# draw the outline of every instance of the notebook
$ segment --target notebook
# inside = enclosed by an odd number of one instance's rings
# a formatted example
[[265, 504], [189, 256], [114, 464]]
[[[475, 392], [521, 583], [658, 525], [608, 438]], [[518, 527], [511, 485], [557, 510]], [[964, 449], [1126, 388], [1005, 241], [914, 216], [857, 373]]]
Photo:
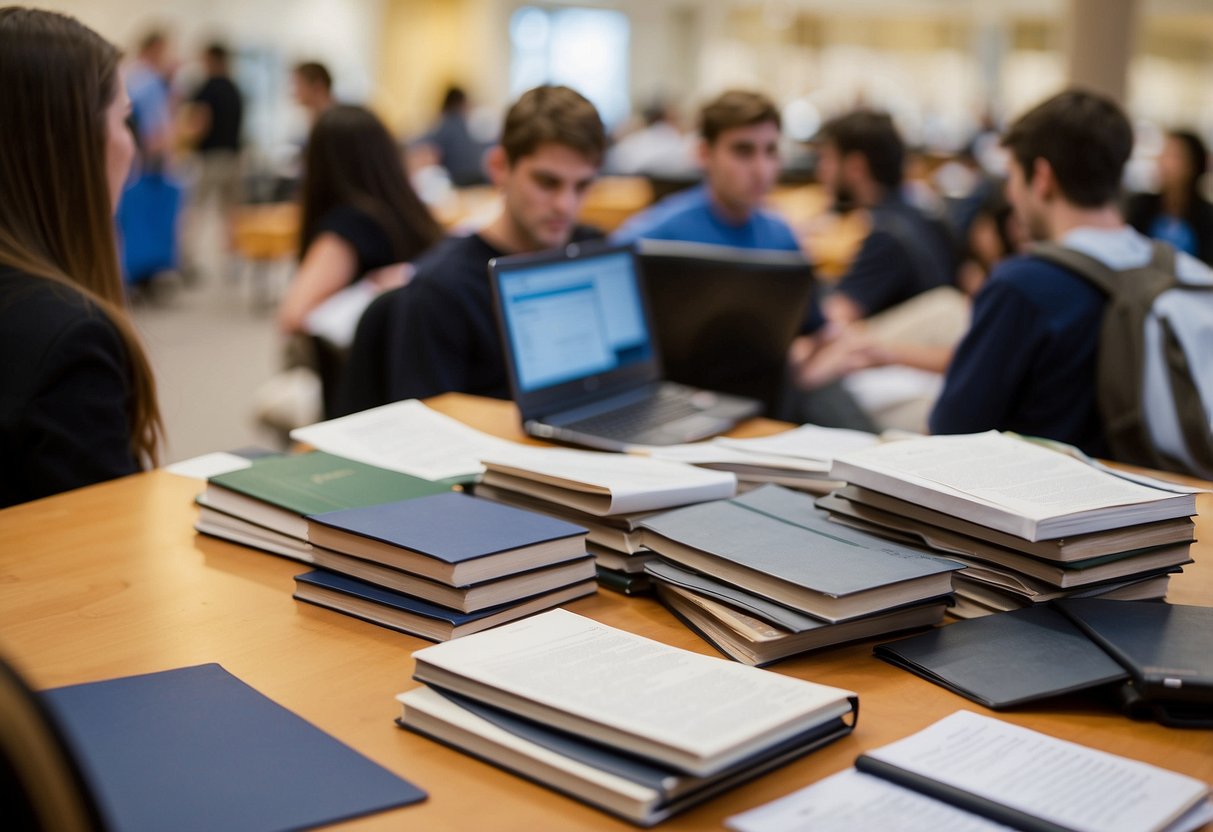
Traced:
[[563, 249], [539, 254], [496, 258], [489, 263], [495, 305], [512, 393], [527, 433], [546, 439], [608, 450], [624, 450], [635, 445], [669, 445], [697, 440], [727, 431], [739, 421], [759, 413], [762, 404], [754, 400], [663, 381], [659, 349], [654, 336], [633, 250], [629, 247], [584, 248], [574, 243]]
[[639, 262], [662, 359], [666, 380], [759, 399], [768, 413], [777, 412], [784, 388], [787, 351], [804, 324], [814, 286], [813, 269], [800, 252], [752, 250], [672, 241], [642, 240], [639, 245]]

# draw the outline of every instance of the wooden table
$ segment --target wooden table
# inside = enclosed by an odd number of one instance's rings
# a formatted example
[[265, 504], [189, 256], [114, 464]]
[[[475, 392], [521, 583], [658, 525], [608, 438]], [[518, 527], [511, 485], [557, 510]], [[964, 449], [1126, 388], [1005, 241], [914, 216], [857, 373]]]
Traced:
[[[342, 828], [453, 830], [633, 829], [591, 808], [395, 727], [395, 694], [413, 686], [411, 652], [425, 645], [424, 641], [292, 600], [292, 576], [304, 570], [299, 564], [193, 533], [194, 497], [201, 483], [157, 470], [0, 511], [0, 650], [40, 688], [216, 661], [265, 694], [431, 793], [423, 805], [353, 821]], [[851, 736], [662, 825], [663, 830], [717, 828], [726, 816], [762, 804], [851, 765], [857, 754], [913, 732], [959, 708], [985, 709], [871, 657], [871, 641], [779, 663], [775, 671], [857, 691], [861, 701], [859, 725]], [[1098, 748], [1158, 764], [1213, 782], [1213, 731], [1177, 730], [1074, 704], [1002, 713], [1003, 719]], [[603, 591], [568, 608], [611, 625], [709, 655], [715, 652], [654, 602]], [[450, 395], [430, 404], [485, 431], [520, 440], [512, 405]], [[1194, 547], [1195, 564], [1173, 579], [1170, 601], [1213, 606], [1213, 544], [1205, 540]], [[1201, 495], [1198, 535], [1213, 539], [1213, 496]], [[742, 434], [770, 433], [781, 426], [760, 420], [746, 425]]]

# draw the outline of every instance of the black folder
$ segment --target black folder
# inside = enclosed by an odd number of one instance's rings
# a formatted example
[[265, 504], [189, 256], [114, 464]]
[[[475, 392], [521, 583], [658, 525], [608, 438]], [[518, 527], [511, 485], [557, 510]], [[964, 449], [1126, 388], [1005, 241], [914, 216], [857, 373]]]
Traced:
[[1180, 727], [1213, 727], [1213, 608], [1142, 601], [1120, 601], [1101, 599], [1067, 599], [1056, 603], [1058, 607], [1092, 641], [1103, 649], [1127, 670], [1133, 681], [1122, 690], [1123, 706], [1132, 715], [1150, 717], [1164, 724]]

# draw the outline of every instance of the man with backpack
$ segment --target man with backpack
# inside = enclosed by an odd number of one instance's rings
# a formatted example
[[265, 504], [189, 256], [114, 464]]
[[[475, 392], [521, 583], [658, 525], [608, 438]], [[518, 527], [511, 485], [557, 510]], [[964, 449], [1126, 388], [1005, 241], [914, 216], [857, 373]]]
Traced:
[[1147, 239], [1125, 224], [1117, 205], [1121, 176], [1133, 144], [1132, 128], [1121, 109], [1110, 100], [1087, 92], [1067, 91], [1044, 102], [1017, 120], [1002, 141], [1010, 153], [1007, 196], [1037, 245], [1030, 254], [1004, 261], [975, 299], [971, 329], [958, 348], [930, 420], [932, 433], [960, 433], [996, 429], [1061, 440], [1093, 455], [1213, 476], [1210, 406], [1213, 397], [1213, 272], [1195, 259]]

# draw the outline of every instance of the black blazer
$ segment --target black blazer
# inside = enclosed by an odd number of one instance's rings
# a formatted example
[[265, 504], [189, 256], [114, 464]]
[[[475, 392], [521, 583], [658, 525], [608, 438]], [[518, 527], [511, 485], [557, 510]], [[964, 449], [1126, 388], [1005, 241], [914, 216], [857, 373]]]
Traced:
[[132, 376], [125, 348], [113, 324], [79, 292], [47, 280], [0, 267], [0, 508], [134, 472], [140, 467], [131, 449]]

